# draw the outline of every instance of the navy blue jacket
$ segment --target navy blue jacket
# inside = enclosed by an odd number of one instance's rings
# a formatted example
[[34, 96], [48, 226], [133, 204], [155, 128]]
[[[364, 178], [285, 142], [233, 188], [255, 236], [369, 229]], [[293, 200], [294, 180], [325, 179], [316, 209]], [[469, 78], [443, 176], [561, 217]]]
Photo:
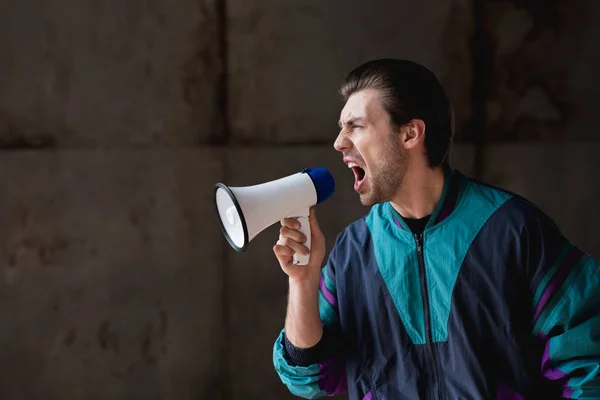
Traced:
[[321, 275], [319, 306], [325, 335], [313, 349], [297, 349], [288, 342], [283, 329], [273, 348], [274, 366], [282, 381], [292, 393], [304, 398], [314, 398], [348, 392], [351, 399], [550, 399], [561, 398], [600, 399], [600, 264], [567, 240], [549, 217], [523, 198], [476, 182], [447, 166], [443, 195], [424, 231], [416, 236], [389, 203], [375, 204], [367, 215], [348, 226], [338, 237]]

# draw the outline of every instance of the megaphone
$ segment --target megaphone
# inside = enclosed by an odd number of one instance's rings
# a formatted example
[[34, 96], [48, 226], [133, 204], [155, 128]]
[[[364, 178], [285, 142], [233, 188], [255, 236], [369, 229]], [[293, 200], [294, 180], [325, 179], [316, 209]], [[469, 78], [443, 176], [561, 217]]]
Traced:
[[[299, 172], [270, 182], [244, 187], [229, 187], [222, 183], [216, 183], [214, 190], [214, 200], [216, 212], [224, 235], [229, 243], [236, 251], [241, 252], [245, 251], [250, 241], [263, 230], [284, 218], [297, 218], [301, 225], [300, 231], [306, 235], [307, 239], [304, 245], [311, 249], [311, 240], [309, 218], [309, 208], [327, 199], [333, 195], [335, 188], [335, 183], [331, 174], [324, 168], [305, 168]], [[293, 258], [293, 263], [297, 265], [306, 265], [309, 261], [310, 255], [301, 255], [296, 253]]]

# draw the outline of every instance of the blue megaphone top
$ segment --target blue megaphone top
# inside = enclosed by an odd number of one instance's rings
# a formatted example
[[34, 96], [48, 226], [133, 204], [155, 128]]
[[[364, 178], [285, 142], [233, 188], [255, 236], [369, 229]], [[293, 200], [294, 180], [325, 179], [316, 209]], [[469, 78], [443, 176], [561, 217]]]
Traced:
[[319, 167], [320, 168], [305, 168], [301, 171], [304, 173], [307, 173], [313, 182], [317, 195], [317, 204], [327, 199], [332, 196], [335, 190], [335, 182], [333, 177], [327, 169]]

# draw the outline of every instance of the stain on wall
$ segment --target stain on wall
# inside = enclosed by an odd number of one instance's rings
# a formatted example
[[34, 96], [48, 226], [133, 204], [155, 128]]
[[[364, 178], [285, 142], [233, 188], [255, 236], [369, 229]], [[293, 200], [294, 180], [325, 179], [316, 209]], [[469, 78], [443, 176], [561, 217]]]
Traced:
[[600, 62], [600, 52], [590, 39], [599, 35], [600, 7], [597, 1], [573, 2], [555, 0], [551, 1], [485, 1], [485, 19], [493, 51], [493, 77], [492, 90], [486, 106], [488, 131], [488, 138], [493, 141], [570, 140], [597, 140], [593, 122], [595, 111], [600, 104], [600, 96], [595, 88], [600, 77], [598, 66]]

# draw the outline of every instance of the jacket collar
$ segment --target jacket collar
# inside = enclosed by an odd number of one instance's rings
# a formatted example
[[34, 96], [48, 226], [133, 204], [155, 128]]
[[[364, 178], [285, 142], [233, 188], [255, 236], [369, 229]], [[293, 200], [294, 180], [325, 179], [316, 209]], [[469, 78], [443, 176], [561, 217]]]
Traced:
[[[444, 167], [445, 172], [444, 177], [444, 185], [441, 197], [434, 210], [424, 230], [426, 230], [440, 223], [449, 217], [454, 210], [458, 202], [460, 190], [463, 182], [464, 175], [447, 164]], [[386, 206], [394, 224], [401, 229], [410, 233], [411, 231], [404, 219], [392, 206], [389, 201]]]

